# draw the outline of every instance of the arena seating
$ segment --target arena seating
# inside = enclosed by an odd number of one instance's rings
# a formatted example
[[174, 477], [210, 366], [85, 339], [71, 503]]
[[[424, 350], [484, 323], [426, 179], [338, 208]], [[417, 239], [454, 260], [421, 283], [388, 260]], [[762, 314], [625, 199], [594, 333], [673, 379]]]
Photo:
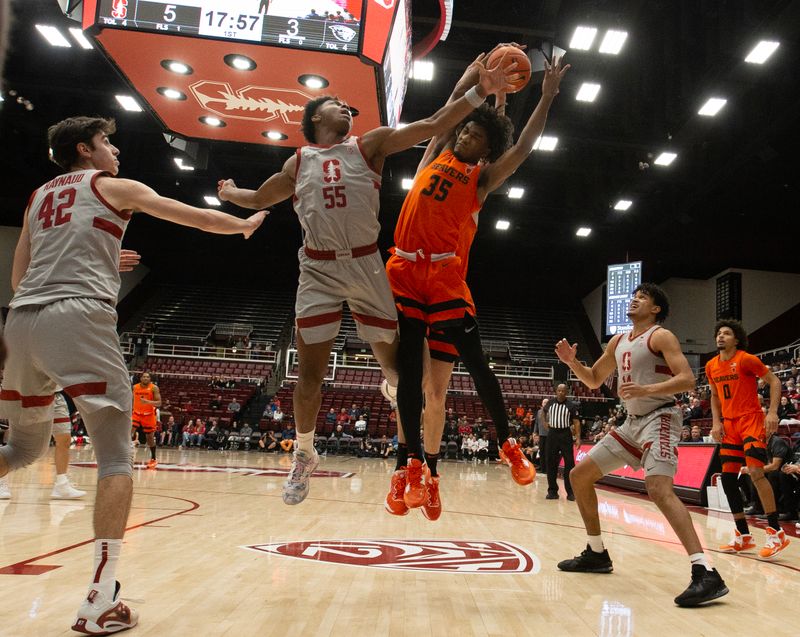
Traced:
[[231, 361], [193, 358], [182, 358], [149, 356], [144, 368], [153, 373], [162, 374], [175, 374], [195, 376], [234, 378], [242, 379], [253, 378], [268, 380], [272, 375], [273, 367], [270, 363], [247, 361]]

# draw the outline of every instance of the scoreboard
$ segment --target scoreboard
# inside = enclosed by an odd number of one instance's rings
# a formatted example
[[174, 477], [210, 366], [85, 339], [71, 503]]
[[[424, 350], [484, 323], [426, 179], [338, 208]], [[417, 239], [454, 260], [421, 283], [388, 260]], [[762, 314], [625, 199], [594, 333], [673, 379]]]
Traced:
[[[173, 2], [163, 2], [159, 0], [99, 0], [97, 25], [104, 28], [114, 28], [246, 41], [303, 48], [353, 52], [357, 50], [360, 34], [362, 1], [344, 3], [347, 8], [333, 11], [334, 3], [329, 10], [304, 9], [306, 2], [270, 2], [266, 0], [177, 0]], [[326, 3], [316, 2], [318, 6]]]
[[609, 265], [607, 271], [607, 281], [605, 333], [612, 336], [618, 333], [630, 330], [633, 325], [626, 315], [633, 291], [641, 284], [641, 273], [642, 261], [619, 264]]

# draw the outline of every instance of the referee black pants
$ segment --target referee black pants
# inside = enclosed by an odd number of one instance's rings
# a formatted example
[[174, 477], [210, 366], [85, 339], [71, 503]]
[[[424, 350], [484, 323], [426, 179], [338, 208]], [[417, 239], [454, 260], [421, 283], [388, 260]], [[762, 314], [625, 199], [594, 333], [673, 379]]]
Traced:
[[557, 478], [560, 459], [564, 458], [564, 478], [565, 488], [568, 495], [573, 493], [569, 477], [569, 471], [575, 466], [573, 448], [572, 429], [568, 427], [559, 429], [550, 427], [548, 431], [546, 454], [546, 470], [548, 481], [548, 494], [558, 494]]

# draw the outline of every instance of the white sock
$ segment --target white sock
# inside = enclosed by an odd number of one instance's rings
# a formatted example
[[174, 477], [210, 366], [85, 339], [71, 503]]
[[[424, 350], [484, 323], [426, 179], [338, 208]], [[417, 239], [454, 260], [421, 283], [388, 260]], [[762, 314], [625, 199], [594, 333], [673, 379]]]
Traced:
[[697, 553], [689, 555], [689, 558], [692, 565], [698, 564], [704, 566], [707, 571], [711, 571], [712, 569], [704, 553], [700, 552], [701, 553]]
[[56, 477], [55, 484], [58, 485], [64, 484], [68, 483], [68, 479], [66, 473], [62, 474], [57, 474]]
[[314, 449], [314, 436], [315, 432], [312, 428], [311, 432], [302, 433], [298, 431], [296, 434], [296, 445], [297, 449], [309, 453], [313, 453]]
[[587, 535], [588, 540], [588, 544], [591, 550], [597, 553], [601, 553], [605, 550], [601, 535], [594, 536], [590, 535]]
[[112, 601], [115, 590], [115, 572], [121, 549], [122, 543], [122, 539], [96, 539], [94, 543], [94, 563], [92, 581], [90, 584], [90, 589], [97, 589], [105, 595], [107, 600]]

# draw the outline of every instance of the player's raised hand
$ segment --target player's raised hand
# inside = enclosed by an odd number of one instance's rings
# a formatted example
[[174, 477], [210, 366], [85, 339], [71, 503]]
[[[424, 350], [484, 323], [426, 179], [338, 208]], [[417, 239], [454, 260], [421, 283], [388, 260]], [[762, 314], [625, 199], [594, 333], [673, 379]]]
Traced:
[[557, 342], [555, 349], [555, 353], [561, 362], [567, 364], [576, 361], [577, 343], [570, 346], [569, 342], [565, 339], [562, 339]]
[[119, 272], [125, 272], [132, 271], [140, 263], [141, 255], [133, 250], [121, 249], [120, 254], [119, 264], [118, 268]]
[[260, 227], [269, 211], [262, 210], [248, 217], [247, 221], [250, 227], [248, 230], [243, 233], [245, 239], [249, 239], [252, 234]]
[[229, 196], [232, 191], [237, 188], [235, 182], [231, 179], [227, 179], [223, 180], [218, 180], [218, 195], [221, 200], [225, 201], [229, 201]]
[[483, 90], [486, 95], [490, 95], [500, 92], [506, 92], [512, 90], [514, 86], [510, 79], [514, 77], [514, 71], [518, 65], [514, 62], [504, 67], [505, 54], [500, 60], [496, 66], [491, 69], [486, 68], [483, 60], [477, 62], [478, 66], [479, 78], [478, 84]]
[[561, 65], [563, 61], [563, 56], [560, 57], [554, 56], [552, 63], [545, 62], [545, 72], [542, 84], [542, 91], [543, 95], [554, 96], [558, 94], [560, 83], [567, 71], [571, 68], [570, 63], [563, 67]]

